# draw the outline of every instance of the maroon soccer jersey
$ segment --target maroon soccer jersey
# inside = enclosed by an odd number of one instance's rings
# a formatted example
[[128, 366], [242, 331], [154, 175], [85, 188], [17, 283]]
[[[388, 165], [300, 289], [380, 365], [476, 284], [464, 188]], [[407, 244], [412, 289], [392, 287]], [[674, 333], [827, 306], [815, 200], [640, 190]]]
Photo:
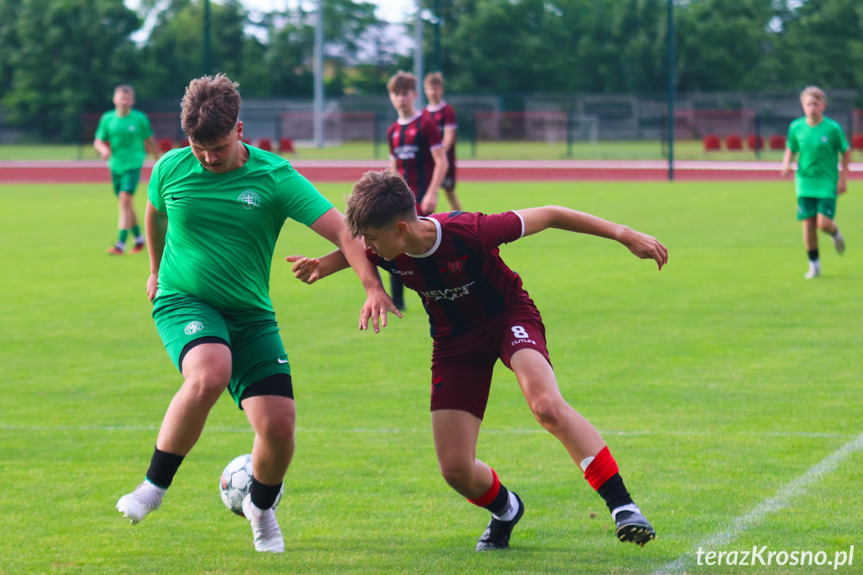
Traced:
[[418, 111], [413, 117], [403, 121], [399, 119], [388, 129], [387, 136], [390, 148], [390, 157], [396, 160], [397, 168], [399, 172], [405, 179], [416, 197], [417, 204], [421, 203], [431, 180], [435, 164], [431, 151], [442, 146], [442, 140], [441, 133], [432, 121]]
[[407, 287], [419, 293], [429, 317], [432, 337], [439, 338], [462, 335], [474, 329], [490, 318], [526, 304], [534, 305], [528, 294], [523, 288], [520, 276], [508, 268], [499, 255], [499, 245], [520, 239], [524, 232], [523, 220], [516, 212], [488, 215], [477, 213], [451, 212], [429, 216], [438, 229], [437, 242], [426, 254], [401, 254], [389, 262], [370, 251], [365, 252], [370, 261], [381, 268], [401, 277]]
[[[425, 108], [424, 113], [438, 128], [442, 136], [446, 128], [457, 129], [456, 115], [454, 108], [445, 101], [442, 101], [435, 105], [430, 104]], [[447, 155], [451, 170], [455, 165], [455, 138], [451, 147]]]

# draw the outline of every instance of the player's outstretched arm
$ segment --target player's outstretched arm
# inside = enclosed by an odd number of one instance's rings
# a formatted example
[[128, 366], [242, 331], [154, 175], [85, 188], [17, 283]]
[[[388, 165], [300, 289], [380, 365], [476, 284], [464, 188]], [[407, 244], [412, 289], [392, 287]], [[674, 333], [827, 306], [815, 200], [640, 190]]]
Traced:
[[341, 250], [337, 250], [320, 258], [311, 258], [301, 255], [295, 255], [287, 256], [285, 261], [292, 262], [292, 268], [291, 269], [296, 279], [310, 285], [321, 279], [351, 267]]
[[150, 264], [150, 275], [147, 282], [147, 291], [150, 301], [153, 301], [158, 287], [158, 277], [160, 265], [165, 245], [168, 221], [167, 214], [158, 211], [148, 199], [145, 215], [145, 228]]
[[558, 206], [547, 206], [516, 211], [523, 218], [525, 227], [524, 236], [531, 235], [550, 228], [560, 229], [573, 232], [593, 235], [618, 241], [628, 248], [632, 253], [641, 259], [654, 259], [657, 263], [659, 269], [668, 262], [668, 252], [666, 247], [653, 237], [634, 230], [626, 226], [608, 221], [589, 214]]
[[330, 241], [339, 248], [351, 267], [359, 277], [366, 292], [366, 300], [361, 310], [359, 325], [359, 330], [366, 330], [370, 319], [375, 333], [379, 332], [380, 326], [387, 326], [387, 312], [391, 312], [401, 317], [400, 313], [382, 286], [380, 276], [374, 266], [366, 256], [362, 240], [352, 237], [345, 224], [343, 215], [334, 207], [326, 212], [311, 225], [312, 230]]

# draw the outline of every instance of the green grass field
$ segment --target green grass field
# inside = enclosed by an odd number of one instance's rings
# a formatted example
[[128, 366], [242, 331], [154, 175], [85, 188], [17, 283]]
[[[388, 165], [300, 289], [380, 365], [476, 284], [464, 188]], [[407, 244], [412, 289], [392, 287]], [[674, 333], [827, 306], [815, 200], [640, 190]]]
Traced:
[[[294, 280], [282, 256], [294, 253], [317, 255], [329, 249], [326, 243], [296, 224], [284, 228], [273, 264], [272, 295], [293, 369], [298, 408], [297, 450], [278, 513], [288, 552], [278, 556], [254, 553], [248, 524], [223, 508], [216, 485], [224, 464], [252, 448], [249, 424], [226, 395], [216, 404], [200, 442], [184, 463], [160, 510], [133, 528], [113, 508], [118, 498], [142, 480], [165, 409], [181, 382], [156, 335], [144, 289], [148, 268], [146, 254], [108, 258], [117, 209], [108, 185], [3, 185], [0, 244], [0, 379], [4, 387], [0, 416], [0, 552], [3, 574], [162, 574], [407, 573], [446, 574], [861, 573], [863, 512], [858, 495], [863, 481], [861, 367], [863, 332], [863, 201], [853, 188], [837, 210], [849, 251], [840, 258], [822, 235], [822, 279], [804, 281], [806, 263], [790, 183], [465, 184], [458, 189], [466, 209], [490, 212], [553, 203], [588, 211], [653, 234], [669, 246], [670, 262], [661, 272], [610, 241], [552, 230], [501, 248], [543, 313], [554, 364], [564, 396], [602, 431], [635, 498], [658, 531], [658, 539], [643, 549], [617, 542], [608, 513], [559, 444], [534, 421], [511, 373], [498, 366], [478, 452], [525, 501], [528, 508], [507, 552], [480, 555], [471, 550], [489, 518], [448, 489], [437, 470], [428, 417], [430, 339], [417, 297], [408, 299], [409, 312], [377, 335], [355, 329], [363, 294], [356, 278], [346, 273], [309, 287]], [[721, 550], [825, 551], [829, 557], [857, 546], [852, 567], [698, 567], [694, 553], [704, 540]], [[321, 189], [340, 206], [349, 186], [326, 185]]]
[[[500, 160], [551, 160], [568, 159], [566, 142], [556, 143], [500, 141], [481, 141], [473, 145], [467, 140], [459, 142], [458, 153], [459, 159]], [[666, 157], [661, 143], [657, 141], [628, 141], [622, 142], [607, 141], [594, 144], [579, 142], [573, 144], [570, 160], [660, 160]], [[98, 156], [92, 146], [56, 145], [8, 145], [0, 145], [0, 161], [11, 160], [97, 160]], [[346, 142], [340, 145], [322, 148], [303, 147], [297, 148], [297, 153], [286, 157], [305, 160], [386, 159], [388, 153], [384, 142], [376, 146], [370, 142]], [[757, 161], [781, 161], [782, 151], [763, 150], [757, 155], [750, 151], [725, 151], [705, 153], [700, 141], [680, 141], [675, 143], [675, 160]]]

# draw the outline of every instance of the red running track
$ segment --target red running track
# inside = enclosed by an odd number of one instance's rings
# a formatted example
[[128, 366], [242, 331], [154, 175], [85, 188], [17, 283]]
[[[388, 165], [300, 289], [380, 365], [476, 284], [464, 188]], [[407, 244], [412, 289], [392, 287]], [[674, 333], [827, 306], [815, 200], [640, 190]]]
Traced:
[[[462, 182], [529, 181], [666, 181], [668, 177], [667, 163], [660, 161], [493, 161], [463, 160], [458, 162], [458, 180]], [[109, 183], [109, 173], [104, 164], [98, 161], [17, 161], [13, 162], [0, 162], [0, 183]], [[780, 164], [776, 162], [735, 162], [681, 161], [674, 165], [674, 179], [682, 181], [780, 181]], [[295, 160], [291, 163], [312, 182], [353, 183], [367, 170], [382, 170], [388, 166], [388, 161], [336, 161]], [[849, 179], [863, 179], [863, 163], [851, 164]], [[141, 171], [141, 180], [148, 182], [153, 164], [149, 161]]]

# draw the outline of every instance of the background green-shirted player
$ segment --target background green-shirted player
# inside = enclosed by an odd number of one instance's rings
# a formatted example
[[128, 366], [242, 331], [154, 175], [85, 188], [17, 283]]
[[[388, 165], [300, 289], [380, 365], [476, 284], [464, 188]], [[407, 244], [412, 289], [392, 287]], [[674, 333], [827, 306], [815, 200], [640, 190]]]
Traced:
[[116, 507], [135, 524], [159, 506], [183, 459], [199, 439], [210, 410], [226, 388], [255, 430], [252, 456], [254, 475], [250, 493], [243, 502], [244, 515], [251, 523], [256, 551], [284, 552], [284, 543], [273, 506], [294, 452], [295, 407], [291, 372], [269, 295], [270, 268], [278, 235], [287, 218], [304, 224], [342, 250], [361, 280], [368, 296], [360, 316], [360, 329], [366, 329], [370, 318], [376, 333], [386, 322], [386, 311], [398, 313], [365, 254], [361, 240], [352, 238], [339, 211], [283, 158], [244, 144], [237, 85], [223, 75], [192, 80], [183, 99], [181, 121], [191, 147], [169, 151], [154, 167], [149, 186], [146, 225], [151, 273], [146, 285], [157, 329], [170, 357], [185, 379], [166, 411], [145, 479], [134, 491], [120, 498]]
[[[837, 195], [845, 192], [847, 188], [846, 178], [850, 162], [851, 152], [845, 135], [840, 125], [824, 115], [826, 96], [820, 88], [811, 85], [803, 90], [800, 97], [805, 117], [796, 119], [790, 125], [783, 161], [782, 176], [787, 177], [790, 173], [793, 154], [799, 154], [795, 185], [798, 203], [797, 218], [802, 222], [804, 243], [809, 261], [809, 269], [804, 276], [808, 279], [817, 278], [821, 273], [817, 233], [818, 229], [830, 235], [838, 253], [842, 254], [845, 249], [845, 241], [834, 221], [835, 217]], [[841, 154], [842, 170], [838, 169], [838, 159]]]
[[137, 253], [144, 247], [145, 241], [139, 227], [133, 204], [133, 197], [138, 184], [141, 169], [148, 151], [158, 160], [159, 154], [149, 120], [144, 113], [132, 108], [135, 99], [133, 87], [126, 85], [120, 85], [115, 88], [113, 99], [115, 110], [103, 113], [97, 128], [93, 145], [103, 160], [107, 160], [119, 206], [118, 236], [115, 245], [108, 249], [108, 255], [122, 255], [130, 231], [134, 239], [135, 243], [130, 253]]

